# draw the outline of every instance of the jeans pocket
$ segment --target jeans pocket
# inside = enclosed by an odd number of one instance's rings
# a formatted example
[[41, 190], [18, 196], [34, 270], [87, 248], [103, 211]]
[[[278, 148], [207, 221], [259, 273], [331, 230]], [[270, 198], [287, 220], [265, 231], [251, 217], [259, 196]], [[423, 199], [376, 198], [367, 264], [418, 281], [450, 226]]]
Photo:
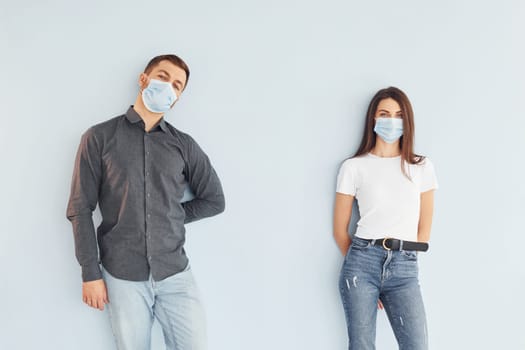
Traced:
[[356, 250], [365, 250], [370, 247], [371, 243], [363, 239], [356, 237], [355, 236], [352, 240], [352, 242], [350, 248]]
[[402, 250], [400, 251], [400, 255], [404, 257], [408, 260], [415, 261], [417, 260], [417, 253], [416, 251]]

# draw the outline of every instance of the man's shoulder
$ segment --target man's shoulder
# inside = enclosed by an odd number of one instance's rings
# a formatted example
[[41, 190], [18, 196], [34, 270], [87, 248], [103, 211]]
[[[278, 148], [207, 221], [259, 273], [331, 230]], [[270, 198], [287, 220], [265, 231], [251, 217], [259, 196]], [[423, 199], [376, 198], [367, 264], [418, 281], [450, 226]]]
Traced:
[[89, 129], [94, 131], [95, 132], [102, 132], [108, 129], [110, 129], [117, 125], [124, 117], [125, 119], [125, 115], [122, 114], [114, 117], [110, 119], [98, 123], [90, 127]]
[[192, 136], [191, 136], [187, 133], [182, 131], [171, 124], [169, 122], [165, 121], [165, 123], [173, 137], [181, 142], [181, 143], [186, 144], [196, 143]]
[[108, 132], [112, 132], [123, 118], [125, 118], [125, 115], [120, 115], [96, 124], [92, 126], [86, 130], [85, 135], [89, 137], [97, 137], [106, 135]]

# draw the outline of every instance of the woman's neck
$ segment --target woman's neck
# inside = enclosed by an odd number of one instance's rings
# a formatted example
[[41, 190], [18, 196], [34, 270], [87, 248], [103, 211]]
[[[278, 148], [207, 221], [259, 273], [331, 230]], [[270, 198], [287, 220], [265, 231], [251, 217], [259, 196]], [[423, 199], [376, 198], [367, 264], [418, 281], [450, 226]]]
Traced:
[[387, 143], [384, 141], [379, 137], [376, 138], [376, 143], [374, 147], [370, 152], [371, 153], [376, 156], [381, 157], [396, 157], [400, 155], [401, 153], [399, 140], [391, 144]]

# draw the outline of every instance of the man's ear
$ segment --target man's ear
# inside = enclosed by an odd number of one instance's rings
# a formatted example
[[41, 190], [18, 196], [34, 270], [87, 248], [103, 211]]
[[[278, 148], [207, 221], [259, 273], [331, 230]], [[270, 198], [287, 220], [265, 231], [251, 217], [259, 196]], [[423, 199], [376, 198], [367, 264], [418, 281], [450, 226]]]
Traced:
[[145, 89], [149, 83], [149, 78], [145, 73], [141, 73], [138, 80], [139, 86], [141, 90]]

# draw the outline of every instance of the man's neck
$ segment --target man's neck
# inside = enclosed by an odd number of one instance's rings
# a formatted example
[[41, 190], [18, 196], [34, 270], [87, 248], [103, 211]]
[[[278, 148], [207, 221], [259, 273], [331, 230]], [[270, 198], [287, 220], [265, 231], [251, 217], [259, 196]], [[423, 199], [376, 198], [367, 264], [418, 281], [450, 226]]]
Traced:
[[140, 93], [137, 97], [133, 108], [141, 118], [145, 125], [145, 131], [148, 132], [162, 119], [164, 113], [154, 113], [148, 110], [145, 106], [143, 102]]

